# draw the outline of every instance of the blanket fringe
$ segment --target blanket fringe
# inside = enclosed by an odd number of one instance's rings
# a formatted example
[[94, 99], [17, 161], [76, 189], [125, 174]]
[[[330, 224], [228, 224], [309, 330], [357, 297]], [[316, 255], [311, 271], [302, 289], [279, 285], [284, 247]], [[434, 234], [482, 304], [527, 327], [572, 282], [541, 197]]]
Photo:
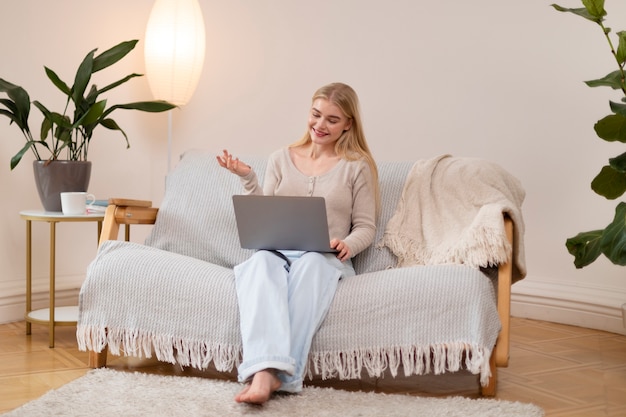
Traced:
[[486, 347], [473, 346], [463, 343], [454, 343], [450, 344], [436, 344], [428, 346], [418, 346], [362, 349], [349, 351], [317, 352], [311, 353], [306, 373], [310, 380], [314, 375], [320, 375], [323, 379], [338, 378], [343, 380], [360, 378], [364, 369], [370, 377], [383, 377], [386, 370], [393, 376], [396, 377], [401, 366], [405, 377], [413, 375], [423, 375], [431, 373], [438, 375], [448, 372], [455, 372], [465, 369], [474, 374], [479, 374], [481, 386], [487, 386], [491, 375], [489, 360], [492, 351]]
[[[481, 385], [486, 386], [491, 375], [489, 365], [490, 349], [461, 343], [449, 343], [424, 346], [396, 346], [388, 348], [376, 348], [341, 351], [312, 352], [309, 357], [309, 362], [305, 374], [312, 380], [313, 374], [319, 375], [324, 379], [337, 378], [344, 380], [360, 378], [364, 369], [370, 377], [382, 377], [387, 369], [394, 378], [401, 367], [405, 377], [432, 373], [436, 375], [466, 369], [473, 374], [480, 374]], [[168, 335], [159, 335], [132, 330], [78, 325], [77, 330], [77, 341], [79, 350], [101, 352], [107, 345], [111, 354], [150, 358], [153, 352], [159, 361], [188, 366], [203, 370], [212, 362], [217, 370], [223, 372], [230, 372], [239, 365], [241, 347], [186, 339]]]
[[217, 370], [221, 372], [230, 372], [239, 365], [241, 346], [227, 345], [219, 343], [210, 343], [178, 337], [171, 335], [156, 335], [152, 333], [126, 329], [119, 329], [108, 327], [77, 325], [77, 341], [79, 350], [101, 352], [107, 345], [111, 354], [119, 356], [123, 355], [144, 358], [151, 358], [153, 353], [159, 361], [195, 368], [202, 370], [208, 368], [212, 361]]

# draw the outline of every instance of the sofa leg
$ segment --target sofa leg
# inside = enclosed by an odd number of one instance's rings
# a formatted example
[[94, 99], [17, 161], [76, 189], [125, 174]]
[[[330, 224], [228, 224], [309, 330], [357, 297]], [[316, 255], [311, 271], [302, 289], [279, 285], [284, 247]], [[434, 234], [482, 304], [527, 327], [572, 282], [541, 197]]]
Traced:
[[484, 386], [480, 385], [480, 392], [482, 396], [487, 397], [491, 397], [495, 396], [496, 392], [497, 374], [496, 360], [495, 355], [493, 351], [489, 361], [491, 374], [488, 385]]
[[89, 351], [89, 357], [88, 366], [91, 368], [101, 368], [106, 366], [108, 349], [105, 345], [101, 352]]

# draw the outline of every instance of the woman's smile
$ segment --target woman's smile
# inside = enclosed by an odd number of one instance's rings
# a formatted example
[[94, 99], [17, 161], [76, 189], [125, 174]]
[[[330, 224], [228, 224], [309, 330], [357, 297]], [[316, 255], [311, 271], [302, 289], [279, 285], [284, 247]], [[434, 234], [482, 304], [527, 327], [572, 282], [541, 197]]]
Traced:
[[311, 128], [311, 129], [315, 135], [315, 136], [320, 137], [320, 138], [328, 135], [329, 134], [318, 130], [314, 128]]

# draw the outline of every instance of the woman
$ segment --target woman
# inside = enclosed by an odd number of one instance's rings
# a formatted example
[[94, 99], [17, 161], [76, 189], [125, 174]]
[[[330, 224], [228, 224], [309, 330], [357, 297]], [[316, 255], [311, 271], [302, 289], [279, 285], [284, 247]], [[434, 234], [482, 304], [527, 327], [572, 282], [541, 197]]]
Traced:
[[325, 198], [329, 223], [330, 245], [338, 252], [331, 254], [310, 252], [282, 251], [278, 254], [270, 251], [258, 251], [247, 261], [235, 267], [235, 275], [240, 317], [244, 359], [238, 369], [239, 380], [247, 384], [235, 398], [237, 402], [260, 404], [265, 403], [276, 390], [300, 393], [312, 338], [326, 315], [341, 277], [354, 275], [351, 258], [372, 244], [375, 234], [375, 220], [379, 199], [377, 168], [365, 139], [360, 118], [358, 98], [352, 87], [341, 83], [334, 83], [321, 88], [313, 95], [306, 134], [299, 141], [270, 155], [263, 186], [259, 185], [256, 174], [248, 165], [234, 157], [226, 150], [217, 159], [221, 166], [240, 176], [246, 193], [272, 195], [321, 196]]

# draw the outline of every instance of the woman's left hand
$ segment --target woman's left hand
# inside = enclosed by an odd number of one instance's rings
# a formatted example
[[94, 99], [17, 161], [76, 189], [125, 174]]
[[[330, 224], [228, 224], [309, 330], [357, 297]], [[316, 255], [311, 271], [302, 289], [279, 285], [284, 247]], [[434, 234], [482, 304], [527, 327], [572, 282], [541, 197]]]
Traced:
[[351, 251], [347, 244], [346, 245], [344, 241], [337, 239], [331, 239], [330, 244], [331, 248], [338, 250], [337, 257], [339, 260], [344, 261], [350, 259], [351, 255]]

